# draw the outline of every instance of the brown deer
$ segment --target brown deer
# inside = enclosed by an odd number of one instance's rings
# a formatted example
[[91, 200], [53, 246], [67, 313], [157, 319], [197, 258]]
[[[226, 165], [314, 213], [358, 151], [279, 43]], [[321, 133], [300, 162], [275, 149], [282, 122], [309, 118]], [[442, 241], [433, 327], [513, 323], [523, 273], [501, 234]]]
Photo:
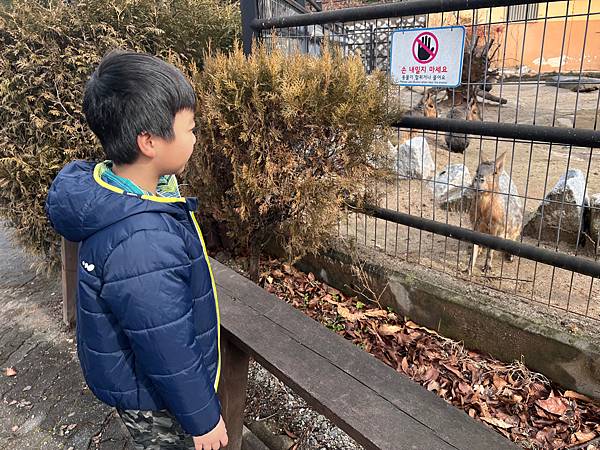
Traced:
[[[480, 232], [513, 240], [517, 239], [521, 232], [523, 213], [523, 203], [512, 180], [504, 170], [506, 153], [502, 153], [496, 160], [482, 162], [478, 167], [472, 182], [473, 196], [471, 200], [470, 219], [474, 230]], [[479, 251], [479, 245], [473, 245], [468, 270], [469, 274], [473, 271]], [[492, 269], [492, 262], [494, 250], [488, 248], [483, 272], [486, 273]], [[512, 262], [512, 255], [505, 254], [506, 258]]]
[[[423, 96], [417, 105], [406, 113], [407, 116], [432, 117], [437, 117], [437, 112], [436, 93], [432, 90], [428, 90]], [[420, 131], [413, 129], [411, 129], [403, 132], [402, 136], [404, 141], [410, 140], [417, 135]]]

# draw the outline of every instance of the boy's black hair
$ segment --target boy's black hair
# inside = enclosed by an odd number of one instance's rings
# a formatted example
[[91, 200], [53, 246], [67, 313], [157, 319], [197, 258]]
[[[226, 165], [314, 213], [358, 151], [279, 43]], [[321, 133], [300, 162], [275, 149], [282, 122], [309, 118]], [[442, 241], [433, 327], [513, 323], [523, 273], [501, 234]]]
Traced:
[[134, 162], [140, 154], [136, 139], [140, 133], [147, 132], [167, 140], [174, 139], [173, 125], [175, 114], [184, 109], [195, 110], [196, 96], [191, 85], [177, 68], [154, 56], [147, 54], [119, 50], [108, 53], [104, 57], [86, 85], [83, 103], [83, 111], [90, 127], [99, 139], [108, 158], [117, 164], [128, 164]]

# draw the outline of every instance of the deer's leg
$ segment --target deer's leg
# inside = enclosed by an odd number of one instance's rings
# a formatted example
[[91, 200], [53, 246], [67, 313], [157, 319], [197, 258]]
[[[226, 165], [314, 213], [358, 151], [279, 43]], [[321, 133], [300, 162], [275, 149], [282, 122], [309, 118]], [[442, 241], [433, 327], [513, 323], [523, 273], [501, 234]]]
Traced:
[[468, 266], [468, 273], [471, 275], [475, 267], [476, 261], [479, 251], [479, 246], [475, 244], [473, 244]]
[[486, 273], [491, 272], [492, 268], [492, 262], [494, 251], [493, 249], [487, 249], [486, 261], [484, 267], [484, 273]]

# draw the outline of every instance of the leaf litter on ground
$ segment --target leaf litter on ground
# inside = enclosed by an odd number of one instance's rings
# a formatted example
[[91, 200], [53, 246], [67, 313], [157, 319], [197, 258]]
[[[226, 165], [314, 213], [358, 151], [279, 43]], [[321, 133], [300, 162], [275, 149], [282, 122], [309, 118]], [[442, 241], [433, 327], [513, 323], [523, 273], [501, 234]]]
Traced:
[[365, 299], [347, 296], [340, 291], [316, 279], [313, 273], [306, 274], [287, 264], [274, 260], [261, 263], [260, 285], [308, 316], [357, 345], [400, 373], [409, 377], [452, 404], [464, 410], [469, 416], [486, 424], [514, 442], [528, 449], [577, 449], [600, 450], [600, 403], [574, 391], [564, 390], [553, 384], [543, 375], [529, 370], [521, 360], [508, 364], [466, 348], [460, 343], [442, 336], [433, 330], [421, 326], [375, 303], [364, 303]]

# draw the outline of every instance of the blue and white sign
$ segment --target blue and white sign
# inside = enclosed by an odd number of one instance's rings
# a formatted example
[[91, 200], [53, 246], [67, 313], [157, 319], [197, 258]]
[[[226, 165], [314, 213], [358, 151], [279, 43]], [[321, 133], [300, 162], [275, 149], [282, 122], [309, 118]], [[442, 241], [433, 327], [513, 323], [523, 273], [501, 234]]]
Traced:
[[399, 85], [410, 86], [455, 87], [459, 86], [461, 82], [465, 37], [465, 28], [461, 26], [451, 26], [449, 27], [425, 28], [405, 29], [394, 31], [391, 38], [391, 76], [393, 81]]

